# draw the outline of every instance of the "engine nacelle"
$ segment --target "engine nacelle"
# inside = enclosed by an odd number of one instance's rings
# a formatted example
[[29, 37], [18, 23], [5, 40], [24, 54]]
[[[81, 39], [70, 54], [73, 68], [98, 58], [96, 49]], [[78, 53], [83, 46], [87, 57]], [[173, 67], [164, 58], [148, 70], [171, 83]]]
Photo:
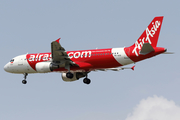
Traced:
[[55, 69], [59, 68], [59, 66], [57, 65], [52, 64], [54, 63], [48, 62], [41, 62], [37, 63], [35, 67], [37, 72], [41, 73], [45, 73], [53, 71]]
[[73, 76], [73, 78], [71, 79], [66, 77], [66, 73], [62, 73], [62, 76], [61, 74], [63, 81], [70, 82], [74, 81], [79, 80], [79, 78], [85, 77], [85, 74], [84, 74], [80, 72], [72, 72]]

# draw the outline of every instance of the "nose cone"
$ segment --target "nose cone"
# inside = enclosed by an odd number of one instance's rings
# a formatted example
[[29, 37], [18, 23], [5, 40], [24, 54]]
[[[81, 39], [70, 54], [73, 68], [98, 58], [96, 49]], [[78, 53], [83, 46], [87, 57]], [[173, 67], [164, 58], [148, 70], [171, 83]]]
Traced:
[[8, 63], [4, 66], [4, 70], [7, 72], [9, 72], [9, 64]]

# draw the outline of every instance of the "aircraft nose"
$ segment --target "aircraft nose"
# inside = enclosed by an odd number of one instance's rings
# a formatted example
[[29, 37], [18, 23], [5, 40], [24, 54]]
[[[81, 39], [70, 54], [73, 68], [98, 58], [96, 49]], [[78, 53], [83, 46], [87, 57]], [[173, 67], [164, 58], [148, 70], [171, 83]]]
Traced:
[[9, 64], [8, 63], [4, 66], [4, 70], [7, 72], [9, 72], [8, 68], [9, 70]]

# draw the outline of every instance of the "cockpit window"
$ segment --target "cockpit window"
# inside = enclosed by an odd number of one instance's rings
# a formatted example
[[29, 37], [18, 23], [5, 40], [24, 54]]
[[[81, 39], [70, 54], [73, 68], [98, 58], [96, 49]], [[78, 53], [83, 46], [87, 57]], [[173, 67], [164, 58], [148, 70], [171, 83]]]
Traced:
[[14, 62], [14, 59], [11, 59], [10, 62]]

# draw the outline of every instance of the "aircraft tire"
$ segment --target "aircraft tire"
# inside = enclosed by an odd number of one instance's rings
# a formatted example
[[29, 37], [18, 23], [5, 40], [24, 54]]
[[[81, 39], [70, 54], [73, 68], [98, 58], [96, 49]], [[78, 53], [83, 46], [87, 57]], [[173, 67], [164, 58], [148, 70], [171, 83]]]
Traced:
[[85, 84], [90, 84], [91, 82], [91, 80], [87, 78], [84, 78], [83, 81]]
[[67, 72], [66, 75], [66, 77], [71, 79], [75, 76], [70, 72]]
[[22, 83], [25, 84], [28, 82], [26, 80], [22, 80]]

